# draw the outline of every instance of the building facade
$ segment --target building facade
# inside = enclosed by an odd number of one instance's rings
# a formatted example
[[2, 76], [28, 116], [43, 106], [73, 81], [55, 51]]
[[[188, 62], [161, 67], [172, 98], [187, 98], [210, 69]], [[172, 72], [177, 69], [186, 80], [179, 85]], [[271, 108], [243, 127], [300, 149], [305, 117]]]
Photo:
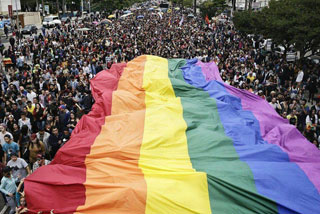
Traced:
[[12, 11], [16, 11], [16, 10], [20, 11], [21, 9], [21, 4], [20, 0], [0, 0], [0, 14], [5, 15], [7, 15], [9, 13], [8, 10], [8, 6], [11, 5], [12, 5]]

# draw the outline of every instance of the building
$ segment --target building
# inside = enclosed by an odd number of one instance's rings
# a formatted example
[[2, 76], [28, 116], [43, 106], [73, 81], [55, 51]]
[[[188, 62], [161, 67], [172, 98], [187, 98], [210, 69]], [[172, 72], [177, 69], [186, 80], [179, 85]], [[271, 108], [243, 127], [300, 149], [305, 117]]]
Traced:
[[21, 4], [20, 0], [0, 0], [0, 14], [5, 15], [7, 15], [9, 13], [8, 10], [8, 5], [12, 5], [12, 11], [16, 11], [18, 9], [19, 12], [21, 9]]
[[[264, 7], [268, 6], [268, 4], [270, 0], [252, 0], [252, 9], [254, 9], [258, 10]], [[245, 10], [245, 8], [246, 0], [236, 0], [236, 9], [239, 10]], [[249, 0], [247, 0], [247, 4], [249, 4]], [[249, 5], [246, 6], [249, 7]]]

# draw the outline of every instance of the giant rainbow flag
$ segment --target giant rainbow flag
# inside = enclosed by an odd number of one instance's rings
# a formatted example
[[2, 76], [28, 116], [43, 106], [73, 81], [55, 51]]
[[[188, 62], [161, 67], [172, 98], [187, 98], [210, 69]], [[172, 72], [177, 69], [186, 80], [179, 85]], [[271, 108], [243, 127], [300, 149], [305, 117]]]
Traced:
[[292, 213], [311, 214], [320, 213], [320, 152], [300, 134], [298, 130], [279, 116], [266, 101], [248, 92], [234, 88], [222, 82], [217, 67], [214, 63], [205, 64], [196, 60], [168, 59], [152, 56], [141, 56], [126, 64], [116, 64], [110, 70], [101, 72], [91, 82], [92, 93], [96, 101], [90, 113], [82, 118], [75, 129], [69, 142], [58, 152], [52, 164], [40, 168], [25, 180], [25, 188], [28, 206], [31, 213], [39, 211], [46, 213], [53, 209], [53, 213], [122, 214], [256, 214]]

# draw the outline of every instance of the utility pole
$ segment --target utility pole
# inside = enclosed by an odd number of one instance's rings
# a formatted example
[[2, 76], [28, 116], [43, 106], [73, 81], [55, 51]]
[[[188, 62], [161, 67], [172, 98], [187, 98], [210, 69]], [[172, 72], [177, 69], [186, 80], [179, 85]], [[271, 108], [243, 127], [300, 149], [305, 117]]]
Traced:
[[90, 23], [92, 22], [91, 13], [91, 4], [90, 0], [88, 0], [89, 13]]
[[194, 15], [196, 15], [196, 6], [197, 2], [198, 1], [194, 0]]
[[44, 17], [45, 12], [44, 11], [44, 0], [42, 0], [42, 16]]
[[38, 0], [36, 0], [36, 11], [39, 12], [39, 4]]
[[59, 0], [56, 0], [57, 13], [59, 16]]
[[81, 18], [83, 15], [83, 0], [81, 0]]
[[66, 9], [66, 5], [65, 0], [62, 0], [62, 7], [63, 15], [65, 15]]
[[16, 12], [16, 21], [18, 32], [18, 43], [20, 46], [20, 31], [19, 18], [18, 13], [17, 0], [15, 0]]
[[236, 10], [236, 0], [232, 0], [232, 4], [231, 17], [233, 17], [233, 15]]

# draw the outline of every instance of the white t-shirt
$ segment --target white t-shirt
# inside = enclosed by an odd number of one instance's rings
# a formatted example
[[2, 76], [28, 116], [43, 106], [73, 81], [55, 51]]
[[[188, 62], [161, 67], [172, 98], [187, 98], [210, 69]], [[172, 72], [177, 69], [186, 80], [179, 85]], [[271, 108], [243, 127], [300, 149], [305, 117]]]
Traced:
[[13, 178], [18, 178], [20, 174], [20, 179], [22, 179], [26, 177], [27, 176], [27, 172], [26, 167], [28, 166], [27, 162], [23, 159], [18, 157], [16, 161], [10, 160], [7, 165], [8, 166], [12, 168], [12, 174]]
[[27, 98], [29, 102], [30, 100], [33, 104], [33, 98], [37, 97], [37, 94], [35, 92], [31, 91], [31, 93], [27, 93]]
[[302, 82], [304, 74], [304, 72], [303, 71], [299, 71], [297, 78], [296, 79], [297, 84], [298, 83]]

